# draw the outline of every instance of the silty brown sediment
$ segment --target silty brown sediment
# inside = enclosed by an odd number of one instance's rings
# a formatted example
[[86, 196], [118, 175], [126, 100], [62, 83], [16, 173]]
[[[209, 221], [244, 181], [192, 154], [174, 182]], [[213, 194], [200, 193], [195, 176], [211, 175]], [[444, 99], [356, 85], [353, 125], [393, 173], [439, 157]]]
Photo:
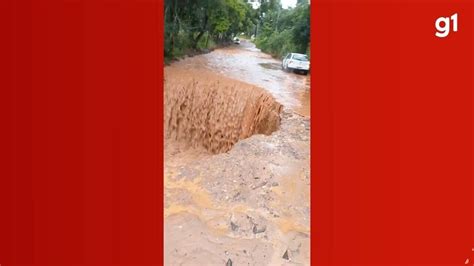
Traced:
[[165, 71], [164, 102], [165, 119], [164, 124], [166, 138], [185, 142], [193, 147], [202, 146], [212, 153], [219, 153], [229, 151], [235, 143], [241, 139], [247, 138], [254, 134], [262, 134], [269, 135], [280, 127], [280, 115], [282, 107], [269, 93], [258, 87], [221, 76], [201, 70], [178, 70], [174, 69], [171, 74]]

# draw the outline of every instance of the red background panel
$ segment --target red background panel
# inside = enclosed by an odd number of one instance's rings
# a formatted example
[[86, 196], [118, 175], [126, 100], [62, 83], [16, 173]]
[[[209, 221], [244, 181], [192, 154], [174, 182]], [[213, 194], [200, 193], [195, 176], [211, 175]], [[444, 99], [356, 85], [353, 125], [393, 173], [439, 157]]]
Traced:
[[90, 264], [101, 265], [115, 263], [160, 265], [162, 260], [162, 72], [163, 7], [161, 1], [143, 0], [129, 1], [121, 0], [59, 0], [25, 1], [0, 0], [1, 64], [0, 114], [2, 126], [0, 145], [2, 158], [0, 162], [0, 265], [25, 264]]
[[[312, 181], [312, 262], [316, 265], [463, 265], [468, 257], [473, 262], [472, 178], [473, 66], [473, 3], [468, 1], [329, 1], [312, 1], [312, 126]], [[435, 37], [435, 20], [441, 16], [449, 16], [459, 13], [459, 31], [443, 39]]]

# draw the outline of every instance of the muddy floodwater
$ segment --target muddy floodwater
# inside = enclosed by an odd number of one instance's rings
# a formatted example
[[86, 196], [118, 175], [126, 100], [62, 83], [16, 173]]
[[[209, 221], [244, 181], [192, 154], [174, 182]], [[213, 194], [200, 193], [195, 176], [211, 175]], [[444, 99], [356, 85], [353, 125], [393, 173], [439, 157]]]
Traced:
[[260, 52], [253, 43], [243, 40], [240, 45], [234, 45], [222, 49], [218, 49], [208, 54], [197, 56], [173, 63], [173, 66], [183, 69], [206, 69], [251, 84], [261, 87], [270, 92], [275, 98], [279, 102], [289, 109], [304, 116], [310, 116], [310, 76], [300, 75], [292, 73], [286, 73], [281, 70], [281, 60], [274, 59], [270, 55]]
[[282, 72], [280, 62], [261, 52], [250, 42], [243, 41], [241, 45], [236, 45], [175, 62], [165, 68], [165, 174], [165, 265], [310, 265], [309, 241], [310, 233], [310, 165], [309, 76]]

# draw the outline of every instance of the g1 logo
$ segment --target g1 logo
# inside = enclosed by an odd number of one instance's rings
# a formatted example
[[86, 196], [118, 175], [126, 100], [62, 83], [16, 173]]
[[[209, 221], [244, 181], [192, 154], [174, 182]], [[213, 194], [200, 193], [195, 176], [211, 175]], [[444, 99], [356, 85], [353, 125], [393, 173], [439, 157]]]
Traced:
[[457, 13], [449, 17], [440, 17], [436, 20], [435, 25], [437, 32], [434, 34], [438, 37], [441, 38], [447, 37], [449, 35], [451, 26], [450, 24], [451, 20], [453, 24], [453, 32], [457, 32], [458, 30], [458, 15]]

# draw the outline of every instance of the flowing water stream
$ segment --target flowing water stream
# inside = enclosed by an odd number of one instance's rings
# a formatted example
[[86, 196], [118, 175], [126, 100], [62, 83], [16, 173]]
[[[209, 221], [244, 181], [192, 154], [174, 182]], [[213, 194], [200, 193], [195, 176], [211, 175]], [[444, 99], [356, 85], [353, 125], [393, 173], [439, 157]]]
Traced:
[[241, 46], [236, 45], [176, 62], [165, 69], [165, 265], [309, 265], [309, 216], [310, 157], [309, 150], [309, 76], [283, 72], [280, 67], [280, 62], [261, 52], [251, 43], [243, 41]]

